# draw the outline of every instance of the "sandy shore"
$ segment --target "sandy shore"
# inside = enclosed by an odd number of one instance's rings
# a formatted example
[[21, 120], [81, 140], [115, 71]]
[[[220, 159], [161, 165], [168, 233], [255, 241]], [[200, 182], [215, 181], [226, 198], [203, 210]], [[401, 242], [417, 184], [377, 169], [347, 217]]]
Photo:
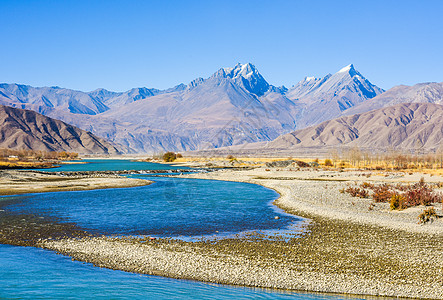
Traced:
[[[275, 189], [282, 195], [275, 203], [287, 211], [309, 219], [304, 237], [292, 239], [288, 242], [273, 240], [265, 240], [255, 237], [193, 243], [179, 241], [130, 238], [124, 240], [101, 237], [91, 237], [41, 241], [38, 246], [58, 251], [79, 260], [93, 263], [97, 266], [133, 272], [229, 284], [309, 291], [419, 298], [443, 299], [443, 227], [441, 219], [426, 225], [417, 225], [417, 216], [420, 209], [409, 209], [402, 212], [390, 212], [385, 204], [377, 204], [372, 210], [368, 210], [369, 200], [352, 198], [337, 191], [341, 186], [366, 181], [417, 182], [421, 175], [375, 174], [370, 175], [359, 172], [297, 172], [257, 169], [246, 171], [221, 171], [204, 174], [190, 174], [185, 177], [241, 181], [256, 183]], [[427, 177], [427, 181], [443, 181], [440, 177]], [[441, 214], [441, 203], [436, 210]]]
[[108, 175], [104, 176], [68, 176], [54, 175], [28, 171], [0, 170], [0, 195], [12, 195], [30, 193], [65, 191], [70, 191], [87, 190], [113, 188], [117, 188], [141, 186], [149, 184], [151, 182], [145, 180], [128, 178], [120, 176], [112, 176]]

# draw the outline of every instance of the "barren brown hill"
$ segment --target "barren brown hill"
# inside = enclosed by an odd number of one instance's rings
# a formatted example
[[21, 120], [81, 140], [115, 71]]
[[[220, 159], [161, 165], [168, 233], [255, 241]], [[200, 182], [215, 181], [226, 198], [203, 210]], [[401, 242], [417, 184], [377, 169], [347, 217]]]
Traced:
[[108, 142], [103, 139], [97, 137], [91, 133], [70, 125], [58, 120], [47, 117], [33, 111], [21, 109], [0, 105], [0, 148], [33, 150], [42, 151], [66, 151], [87, 154], [95, 153], [98, 154], [117, 154], [118, 150]]
[[438, 104], [424, 103], [406, 103], [379, 109], [360, 114], [338, 118], [313, 126], [286, 134], [279, 137], [264, 147], [268, 149], [289, 149], [307, 147], [322, 147], [339, 146], [368, 148], [376, 150], [396, 149], [409, 150], [423, 149], [430, 150], [437, 150], [443, 137], [443, 106]]

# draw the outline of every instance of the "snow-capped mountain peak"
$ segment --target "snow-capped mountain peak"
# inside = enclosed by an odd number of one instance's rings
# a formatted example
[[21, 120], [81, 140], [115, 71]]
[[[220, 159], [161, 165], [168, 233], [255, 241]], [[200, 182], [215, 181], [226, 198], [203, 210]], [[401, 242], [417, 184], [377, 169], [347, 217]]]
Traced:
[[349, 64], [341, 69], [335, 74], [333, 75], [341, 76], [346, 75], [350, 75], [348, 76], [355, 77], [353, 76], [358, 75], [362, 77], [363, 77], [355, 68], [353, 64]]
[[[337, 96], [340, 92], [344, 92], [353, 91], [359, 93], [363, 96], [356, 99], [359, 101], [364, 101], [364, 99], [370, 99], [383, 92], [383, 90], [377, 87], [371, 83], [360, 73], [356, 70], [353, 64], [349, 64], [330, 77], [322, 86], [320, 91], [323, 93], [332, 93]], [[345, 109], [356, 104], [358, 103], [352, 103], [348, 100], [346, 100], [347, 103], [340, 108]], [[350, 96], [343, 96], [342, 100], [343, 99], [350, 99]]]
[[253, 64], [249, 63], [243, 64], [239, 63], [231, 68], [222, 68], [211, 77], [222, 78], [229, 78], [249, 92], [254, 94], [258, 96], [262, 95], [269, 90], [270, 86], [257, 69]]
[[348, 72], [353, 69], [354, 69], [354, 68], [353, 64], [350, 64], [346, 66], [339, 70], [337, 73], [343, 73]]
[[255, 74], [257, 74], [261, 76], [255, 66], [250, 63], [242, 64], [238, 63], [234, 68], [226, 68], [224, 69], [226, 73], [227, 73], [229, 77], [234, 78], [241, 76], [245, 77], [243, 78], [248, 78], [254, 75]]
[[353, 64], [349, 64], [341, 69], [333, 75], [329, 74], [322, 78], [318, 78], [306, 77], [289, 90], [285, 95], [292, 100], [301, 100], [307, 107], [303, 116], [298, 123], [298, 127], [305, 127], [325, 120], [334, 118], [334, 116], [339, 115], [344, 111], [366, 100], [374, 97], [383, 92], [383, 90], [372, 84], [360, 73], [355, 68]]

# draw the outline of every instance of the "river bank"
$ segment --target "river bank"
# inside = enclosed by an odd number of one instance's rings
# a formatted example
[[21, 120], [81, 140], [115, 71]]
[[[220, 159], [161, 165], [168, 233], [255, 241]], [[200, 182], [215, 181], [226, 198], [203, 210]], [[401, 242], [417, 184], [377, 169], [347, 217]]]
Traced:
[[[287, 242], [273, 238], [262, 238], [258, 235], [254, 236], [191, 243], [166, 239], [132, 238], [87, 237], [74, 239], [46, 240], [39, 242], [38, 246], [56, 251], [101, 267], [139, 273], [228, 284], [309, 291], [401, 297], [441, 299], [443, 294], [443, 226], [440, 218], [432, 224], [417, 225], [418, 209], [409, 209], [402, 212], [390, 212], [385, 203], [380, 203], [369, 209], [369, 200], [353, 198], [337, 191], [343, 185], [363, 181], [416, 182], [423, 175], [393, 174], [365, 174], [361, 172], [321, 172], [313, 171], [299, 172], [257, 169], [244, 171], [223, 170], [204, 174], [187, 174], [182, 177], [252, 182], [277, 190], [282, 195], [275, 203], [289, 212], [311, 220], [305, 227], [306, 233], [302, 238], [294, 238]], [[435, 206], [441, 215], [441, 204]], [[443, 178], [433, 177], [434, 181], [439, 182]]]

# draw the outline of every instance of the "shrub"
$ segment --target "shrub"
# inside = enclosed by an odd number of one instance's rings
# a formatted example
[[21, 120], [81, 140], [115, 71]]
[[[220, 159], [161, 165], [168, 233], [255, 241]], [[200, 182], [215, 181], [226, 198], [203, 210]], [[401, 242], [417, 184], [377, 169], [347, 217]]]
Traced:
[[361, 185], [361, 188], [366, 188], [364, 189], [368, 188], [371, 189], [375, 186], [372, 184], [367, 182], [363, 182]]
[[406, 185], [398, 184], [395, 186], [395, 190], [396, 189], [400, 191], [404, 192], [410, 189], [410, 186]]
[[401, 210], [407, 208], [405, 203], [406, 201], [405, 197], [397, 193], [396, 193], [394, 194], [393, 194], [390, 200], [390, 209], [393, 210]]
[[419, 222], [420, 224], [424, 224], [430, 221], [432, 222], [433, 220], [437, 218], [437, 215], [433, 206], [428, 208], [424, 209], [422, 213], [418, 216]]
[[167, 152], [162, 156], [164, 157], [162, 157], [165, 162], [173, 162], [177, 157], [175, 153], [173, 152]]
[[425, 183], [422, 178], [419, 182], [413, 185], [400, 185], [402, 184], [392, 185], [388, 184], [376, 185], [367, 182], [363, 182], [360, 186], [360, 188], [354, 187], [349, 187], [346, 189], [341, 189], [340, 192], [342, 193], [346, 192], [355, 197], [367, 198], [369, 194], [368, 190], [372, 190], [372, 197], [375, 202], [389, 202], [391, 210], [403, 209], [420, 205], [424, 205], [427, 206], [433, 203], [441, 202], [443, 206], [443, 194], [434, 191], [434, 186]]
[[422, 185], [424, 186], [413, 186], [416, 187], [409, 190], [405, 193], [406, 200], [407, 206], [429, 205], [436, 202], [441, 202], [442, 198], [441, 194], [437, 193], [434, 192], [432, 188], [426, 185]]
[[385, 184], [378, 186], [374, 186], [373, 190], [374, 192], [372, 196], [373, 200], [376, 202], [388, 202], [392, 197], [394, 193], [391, 189], [389, 185]]
[[301, 168], [310, 167], [310, 165], [308, 163], [301, 161], [296, 160], [295, 162], [298, 166], [299, 167]]
[[176, 156], [176, 158], [183, 158], [183, 155], [181, 153], [177, 153]]
[[330, 159], [326, 159], [324, 165], [327, 166], [331, 166], [332, 168], [333, 164], [332, 161]]
[[346, 189], [345, 192], [349, 193], [351, 196], [356, 197], [364, 198], [368, 198], [369, 194], [368, 193], [365, 189], [361, 189], [357, 187], [356, 188], [352, 187], [350, 187]]
[[70, 159], [74, 159], [78, 158], [78, 153], [69, 153]]

